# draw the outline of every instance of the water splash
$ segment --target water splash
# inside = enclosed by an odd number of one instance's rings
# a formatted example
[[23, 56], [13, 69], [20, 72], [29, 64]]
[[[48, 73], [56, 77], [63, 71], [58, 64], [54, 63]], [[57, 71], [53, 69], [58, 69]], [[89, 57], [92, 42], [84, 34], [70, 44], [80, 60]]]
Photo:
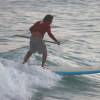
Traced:
[[39, 87], [46, 88], [51, 88], [56, 85], [57, 81], [61, 78], [59, 76], [50, 71], [45, 69], [45, 70], [40, 67], [35, 65], [31, 65], [27, 64], [23, 65], [14, 61], [9, 60], [1, 58], [0, 59], [0, 98], [3, 100], [30, 100], [32, 96], [33, 95], [39, 90], [35, 89]]

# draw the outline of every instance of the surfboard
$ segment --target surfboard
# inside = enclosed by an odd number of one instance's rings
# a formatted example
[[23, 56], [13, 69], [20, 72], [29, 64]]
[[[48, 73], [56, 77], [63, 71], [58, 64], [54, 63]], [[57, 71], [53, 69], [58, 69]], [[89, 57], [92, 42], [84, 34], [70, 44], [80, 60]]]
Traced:
[[80, 66], [76, 67], [70, 67], [64, 66], [66, 67], [62, 66], [56, 67], [58, 66], [54, 67], [49, 67], [47, 68], [54, 72], [58, 74], [63, 76], [68, 75], [81, 75], [86, 74], [84, 75], [89, 74], [93, 74], [100, 73], [100, 67], [86, 66], [88, 67], [84, 66], [78, 67]]

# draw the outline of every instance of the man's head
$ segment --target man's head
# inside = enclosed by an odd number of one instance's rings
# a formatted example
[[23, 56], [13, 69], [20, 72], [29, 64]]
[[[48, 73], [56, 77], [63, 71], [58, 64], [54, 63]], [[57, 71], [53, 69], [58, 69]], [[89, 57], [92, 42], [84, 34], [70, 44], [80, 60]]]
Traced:
[[53, 20], [53, 16], [51, 15], [46, 15], [43, 19], [44, 23], [45, 22], [47, 21], [51, 24]]

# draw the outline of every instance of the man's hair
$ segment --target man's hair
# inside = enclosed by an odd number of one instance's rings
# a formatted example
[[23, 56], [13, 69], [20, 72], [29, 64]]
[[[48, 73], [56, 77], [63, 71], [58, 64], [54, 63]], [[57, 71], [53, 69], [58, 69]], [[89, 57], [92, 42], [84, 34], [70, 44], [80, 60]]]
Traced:
[[43, 19], [44, 22], [47, 21], [51, 23], [52, 23], [53, 17], [52, 15], [46, 15]]

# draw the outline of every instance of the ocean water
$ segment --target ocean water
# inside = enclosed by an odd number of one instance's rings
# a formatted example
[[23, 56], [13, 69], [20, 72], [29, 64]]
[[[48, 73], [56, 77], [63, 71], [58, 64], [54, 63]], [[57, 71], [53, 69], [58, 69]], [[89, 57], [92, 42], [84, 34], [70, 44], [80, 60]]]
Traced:
[[[100, 74], [89, 75], [71, 76], [62, 77], [50, 71], [45, 69], [45, 70], [40, 67], [41, 63], [41, 55], [33, 54], [29, 61], [25, 65], [21, 64], [24, 56], [28, 50], [29, 46], [29, 39], [22, 37], [17, 37], [16, 35], [30, 36], [29, 30], [28, 30], [30, 26], [38, 20], [42, 20], [42, 19], [46, 14], [50, 14], [54, 15], [54, 20], [52, 24], [52, 32], [55, 36], [61, 43], [60, 47], [56, 44], [46, 43], [48, 51], [48, 55], [47, 64], [49, 66], [73, 66], [77, 67], [81, 66], [85, 67], [86, 66], [93, 66], [95, 67], [100, 66], [100, 0], [0, 0], [0, 100], [90, 100], [88, 99], [95, 100], [100, 100]], [[52, 40], [46, 34], [45, 40]]]

